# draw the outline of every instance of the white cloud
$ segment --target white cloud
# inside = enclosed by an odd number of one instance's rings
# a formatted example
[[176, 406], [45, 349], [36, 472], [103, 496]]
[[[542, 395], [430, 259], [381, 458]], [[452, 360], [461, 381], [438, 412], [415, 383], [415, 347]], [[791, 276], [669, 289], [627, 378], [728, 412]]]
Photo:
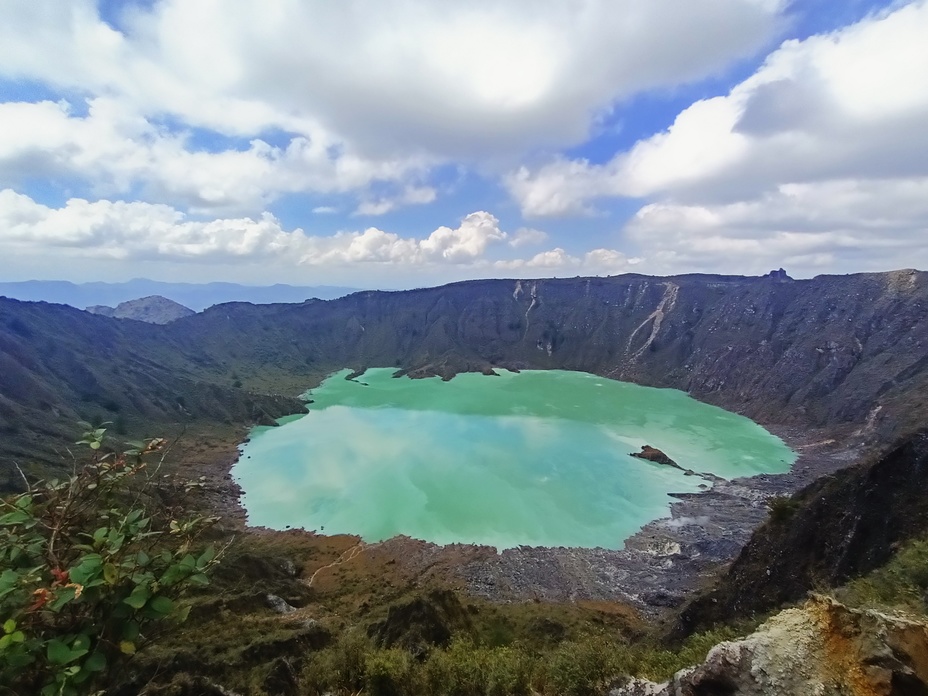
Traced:
[[675, 272], [695, 268], [722, 272], [763, 273], [780, 265], [796, 275], [805, 276], [842, 268], [848, 271], [874, 271], [916, 266], [928, 267], [928, 176], [919, 179], [862, 181], [847, 180], [785, 185], [776, 191], [751, 200], [723, 204], [687, 205], [668, 203], [649, 204], [640, 210], [626, 228], [630, 237], [639, 242], [655, 272]]
[[333, 3], [320, 1], [271, 6], [257, 0], [240, 0], [233, 11], [221, 3], [166, 0], [145, 11], [132, 5], [124, 13], [122, 34], [101, 21], [91, 0], [75, 0], [63, 6], [53, 0], [34, 0], [28, 3], [6, 2], [0, 34], [0, 73], [12, 78], [41, 80], [55, 86], [119, 98], [140, 114], [172, 114], [187, 123], [239, 135], [256, 135], [266, 128], [279, 128], [314, 139], [320, 129], [360, 153], [432, 154], [443, 157], [493, 156], [583, 140], [593, 119], [621, 99], [645, 89], [675, 85], [718, 71], [735, 59], [753, 53], [777, 31], [784, 1], [720, 0], [710, 3], [682, 3], [677, 0], [588, 0], [580, 4], [551, 0], [475, 1], [471, 3], [355, 0]]
[[531, 271], [538, 268], [544, 273], [554, 275], [561, 274], [608, 275], [627, 272], [641, 261], [637, 258], [629, 258], [618, 250], [599, 248], [586, 253], [581, 257], [571, 255], [562, 248], [558, 247], [553, 249], [539, 253], [528, 259], [503, 260], [493, 263], [495, 269]]
[[277, 258], [304, 265], [365, 263], [370, 262], [406, 265], [441, 264], [467, 264], [481, 261], [491, 245], [508, 239], [496, 218], [485, 212], [475, 212], [465, 217], [457, 228], [440, 227], [423, 239], [404, 237], [372, 227], [360, 232], [343, 231], [331, 236], [310, 236], [300, 229], [286, 231], [274, 216], [267, 213], [258, 218], [229, 218], [206, 221], [189, 220], [183, 213], [169, 206], [136, 202], [72, 199], [62, 208], [50, 208], [10, 189], [0, 190], [0, 247], [8, 250], [53, 248], [73, 251], [81, 256], [126, 259], [159, 259], [220, 261]]
[[639, 244], [654, 271], [687, 269], [763, 271], [768, 264], [793, 263], [808, 273], [825, 268], [850, 270], [928, 263], [925, 241], [928, 211], [922, 201], [928, 169], [928, 48], [928, 2], [921, 0], [869, 17], [855, 25], [803, 41], [789, 40], [768, 56], [756, 73], [723, 96], [699, 101], [682, 111], [668, 130], [641, 141], [604, 164], [557, 159], [537, 169], [520, 168], [507, 177], [507, 186], [528, 216], [592, 213], [596, 200], [612, 196], [652, 198], [627, 226], [626, 234]]
[[492, 260], [492, 247], [505, 249], [510, 238], [493, 215], [479, 210], [466, 216], [457, 228], [440, 227], [423, 238], [407, 237], [373, 227], [360, 231], [344, 231], [328, 236], [313, 236], [300, 229], [285, 230], [274, 216], [267, 213], [257, 218], [225, 218], [202, 221], [189, 219], [171, 206], [122, 201], [70, 199], [62, 208], [47, 207], [11, 189], [0, 190], [0, 255], [17, 258], [41, 254], [49, 268], [59, 262], [63, 269], [76, 260], [95, 261], [151, 262], [197, 264], [202, 269], [257, 263], [294, 279], [299, 269], [320, 269], [355, 268], [395, 269], [394, 282], [409, 284], [413, 275], [452, 268], [464, 275], [497, 275], [517, 271], [530, 274], [607, 274], [621, 272], [637, 262], [614, 250], [598, 249], [576, 258], [558, 247], [526, 259]]
[[533, 246], [541, 243], [547, 240], [549, 236], [545, 231], [532, 228], [523, 227], [516, 230], [509, 241], [509, 245], [514, 248], [518, 248], [524, 246]]
[[[343, 150], [334, 153], [328, 141], [294, 137], [286, 148], [273, 147], [259, 139], [253, 140], [247, 150], [192, 151], [185, 133], [168, 133], [109, 97], [90, 100], [86, 116], [73, 116], [67, 103], [0, 103], [0, 184], [13, 185], [28, 177], [78, 177], [91, 181], [97, 194], [124, 194], [139, 186], [148, 197], [186, 207], [196, 212], [257, 212], [283, 192], [346, 192], [362, 188], [376, 181], [397, 181], [423, 169], [423, 161], [369, 161]], [[401, 202], [422, 202], [422, 189], [413, 189]]]
[[334, 214], [340, 210], [336, 207], [332, 206], [317, 206], [312, 209], [312, 213], [317, 214], [325, 215]]
[[404, 206], [413, 205], [421, 205], [433, 202], [437, 197], [437, 193], [434, 188], [426, 186], [408, 186], [400, 194], [390, 197], [382, 197], [376, 200], [362, 201], [354, 213], [355, 215], [374, 216], [382, 215]]
[[801, 41], [788, 41], [770, 55], [758, 71], [725, 96], [698, 101], [679, 114], [670, 129], [637, 143], [632, 149], [599, 166], [583, 160], [558, 159], [533, 171], [523, 167], [508, 176], [507, 186], [529, 217], [589, 212], [595, 199], [607, 196], [639, 197], [666, 194], [685, 200], [730, 199], [766, 192], [781, 184], [852, 178], [881, 178], [928, 174], [928, 88], [923, 77], [928, 71], [928, 2], [922, 0], [835, 32]]

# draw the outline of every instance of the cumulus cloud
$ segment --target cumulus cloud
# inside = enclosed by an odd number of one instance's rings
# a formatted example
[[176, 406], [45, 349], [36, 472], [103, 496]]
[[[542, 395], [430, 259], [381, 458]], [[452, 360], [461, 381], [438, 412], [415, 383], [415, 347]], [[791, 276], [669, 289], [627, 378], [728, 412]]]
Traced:
[[559, 273], [581, 273], [589, 275], [609, 275], [627, 272], [641, 261], [639, 258], [630, 258], [617, 250], [600, 248], [592, 250], [580, 256], [571, 255], [562, 248], [558, 247], [537, 254], [528, 259], [503, 260], [495, 262], [494, 267], [498, 269], [536, 271], [555, 275]]
[[593, 201], [604, 196], [642, 197], [669, 193], [678, 199], [731, 199], [765, 192], [781, 184], [853, 177], [879, 178], [928, 174], [928, 143], [924, 125], [928, 120], [928, 92], [921, 78], [928, 70], [928, 3], [920, 1], [830, 34], [788, 41], [770, 55], [756, 73], [723, 96], [698, 101], [679, 114], [669, 129], [637, 143], [633, 148], [598, 166], [583, 160], [557, 159], [535, 170], [522, 167], [508, 176], [507, 185], [528, 216], [546, 216], [589, 211]]
[[403, 206], [428, 204], [436, 199], [437, 193], [434, 188], [426, 186], [408, 186], [400, 194], [390, 197], [384, 197], [374, 200], [361, 201], [354, 214], [365, 216], [376, 216], [385, 214]]
[[655, 271], [670, 272], [699, 268], [711, 271], [730, 271], [735, 258], [741, 273], [762, 273], [781, 265], [799, 275], [811, 275], [847, 265], [847, 270], [883, 270], [924, 265], [928, 258], [928, 177], [864, 181], [846, 180], [784, 185], [758, 198], [730, 203], [695, 205], [656, 203], [642, 207], [627, 226], [628, 235], [642, 246]]
[[479, 210], [466, 216], [456, 228], [441, 226], [423, 238], [408, 237], [374, 227], [358, 231], [343, 231], [330, 235], [311, 235], [301, 229], [285, 230], [278, 219], [269, 213], [254, 217], [195, 220], [168, 205], [121, 201], [72, 199], [60, 208], [49, 207], [11, 189], [0, 190], [0, 253], [12, 255], [41, 253], [64, 259], [73, 258], [196, 263], [204, 265], [259, 263], [288, 268], [353, 267], [357, 269], [370, 264], [408, 274], [409, 270], [455, 267], [483, 275], [520, 270], [544, 269], [545, 273], [618, 273], [637, 261], [613, 250], [599, 249], [576, 258], [559, 248], [526, 259], [492, 260], [492, 247], [504, 248], [510, 238], [493, 215]]
[[509, 245], [515, 248], [540, 244], [548, 239], [548, 234], [544, 231], [532, 228], [524, 227], [518, 229], [511, 237], [509, 241]]
[[782, 258], [810, 271], [826, 267], [851, 269], [904, 262], [903, 247], [919, 253], [919, 263], [926, 263], [924, 232], [928, 219], [921, 195], [928, 172], [928, 89], [923, 78], [928, 69], [928, 2], [922, 0], [899, 6], [832, 33], [783, 43], [754, 74], [723, 96], [698, 101], [680, 113], [667, 131], [648, 137], [604, 164], [560, 158], [533, 170], [523, 167], [511, 173], [505, 182], [527, 217], [593, 213], [597, 199], [617, 196], [651, 198], [627, 226], [627, 236], [638, 242], [649, 261], [674, 259], [656, 268], [726, 268], [759, 269]]
[[142, 114], [170, 113], [188, 123], [231, 134], [252, 135], [273, 127], [312, 138], [320, 128], [365, 154], [425, 152], [450, 157], [494, 155], [583, 140], [594, 116], [610, 109], [614, 102], [645, 89], [675, 85], [705, 76], [758, 49], [777, 31], [785, 0], [717, 0], [711, 3], [681, 3], [676, 0], [589, 0], [581, 4], [547, 0], [433, 2], [356, 0], [289, 3], [284, 11], [255, 0], [237, 1], [234, 13], [222, 4], [167, 0], [146, 7], [130, 5], [123, 12], [120, 32], [101, 19], [92, 0], [75, 0], [63, 6], [53, 0], [6, 4], [0, 34], [0, 73], [15, 79], [37, 79], [58, 87], [117, 97]]
[[[398, 181], [424, 168], [421, 160], [370, 161], [343, 150], [334, 151], [328, 141], [294, 137], [285, 148], [272, 146], [260, 139], [253, 139], [247, 149], [212, 152], [191, 149], [188, 134], [167, 132], [112, 98], [90, 99], [86, 115], [76, 116], [67, 102], [0, 103], [0, 184], [11, 185], [31, 177], [74, 177], [89, 180], [100, 195], [123, 194], [139, 186], [148, 197], [185, 206], [195, 212], [257, 212], [284, 192], [350, 192], [380, 181]], [[423, 201], [423, 189], [410, 189], [398, 203]]]
[[466, 264], [481, 261], [490, 246], [507, 238], [495, 217], [485, 212], [475, 212], [465, 217], [457, 228], [440, 227], [423, 239], [405, 237], [373, 227], [360, 231], [343, 231], [330, 236], [312, 236], [299, 229], [287, 231], [273, 215], [266, 213], [258, 218], [225, 218], [206, 221], [190, 220], [181, 212], [167, 205], [122, 201], [71, 199], [61, 208], [50, 208], [10, 189], [0, 190], [0, 246], [13, 250], [53, 248], [76, 250], [82, 256], [127, 259], [156, 259], [226, 261], [240, 259], [284, 258], [298, 264], [312, 265], [333, 263], [442, 264]]

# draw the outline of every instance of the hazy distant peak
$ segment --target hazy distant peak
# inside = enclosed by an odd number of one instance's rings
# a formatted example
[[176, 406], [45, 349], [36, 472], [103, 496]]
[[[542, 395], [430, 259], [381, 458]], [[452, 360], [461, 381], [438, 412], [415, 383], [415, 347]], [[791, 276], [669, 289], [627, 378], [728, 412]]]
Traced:
[[180, 318], [196, 314], [193, 310], [167, 298], [157, 295], [153, 295], [120, 303], [114, 308], [103, 305], [87, 306], [86, 311], [116, 318], [125, 319], [130, 319], [158, 324], [165, 324]]

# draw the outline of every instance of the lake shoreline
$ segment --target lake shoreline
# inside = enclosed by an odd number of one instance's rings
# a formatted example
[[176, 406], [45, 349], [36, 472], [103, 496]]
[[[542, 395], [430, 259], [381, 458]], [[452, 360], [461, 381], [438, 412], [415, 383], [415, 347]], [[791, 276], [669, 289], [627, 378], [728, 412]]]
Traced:
[[[734, 559], [767, 514], [767, 500], [774, 496], [791, 494], [818, 478], [855, 463], [864, 449], [858, 444], [838, 445], [857, 440], [848, 429], [817, 430], [758, 423], [800, 454], [787, 473], [764, 474], [715, 483], [702, 492], [674, 494], [669, 516], [649, 522], [625, 542], [625, 548], [617, 550], [570, 547], [518, 547], [498, 552], [492, 547], [470, 544], [439, 545], [398, 535], [378, 544], [423, 567], [442, 566], [444, 574], [459, 582], [471, 594], [502, 602], [539, 600], [550, 601], [601, 600], [626, 602], [653, 617], [682, 604]], [[210, 506], [231, 529], [247, 529], [260, 533], [277, 531], [248, 525], [248, 516], [241, 499], [242, 491], [230, 473], [240, 457], [240, 446], [247, 437], [227, 442], [223, 455], [206, 468], [211, 489]], [[468, 551], [462, 564], [462, 548]], [[315, 530], [304, 530], [309, 534], [319, 535]]]

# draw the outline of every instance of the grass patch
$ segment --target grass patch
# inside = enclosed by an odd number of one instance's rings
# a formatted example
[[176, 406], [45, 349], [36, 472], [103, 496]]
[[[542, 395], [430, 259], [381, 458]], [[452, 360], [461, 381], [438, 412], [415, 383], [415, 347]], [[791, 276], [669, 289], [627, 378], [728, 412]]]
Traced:
[[844, 603], [854, 607], [895, 609], [928, 616], [928, 539], [918, 539], [905, 544], [886, 565], [869, 573], [865, 576], [850, 582], [835, 592], [836, 597]]

